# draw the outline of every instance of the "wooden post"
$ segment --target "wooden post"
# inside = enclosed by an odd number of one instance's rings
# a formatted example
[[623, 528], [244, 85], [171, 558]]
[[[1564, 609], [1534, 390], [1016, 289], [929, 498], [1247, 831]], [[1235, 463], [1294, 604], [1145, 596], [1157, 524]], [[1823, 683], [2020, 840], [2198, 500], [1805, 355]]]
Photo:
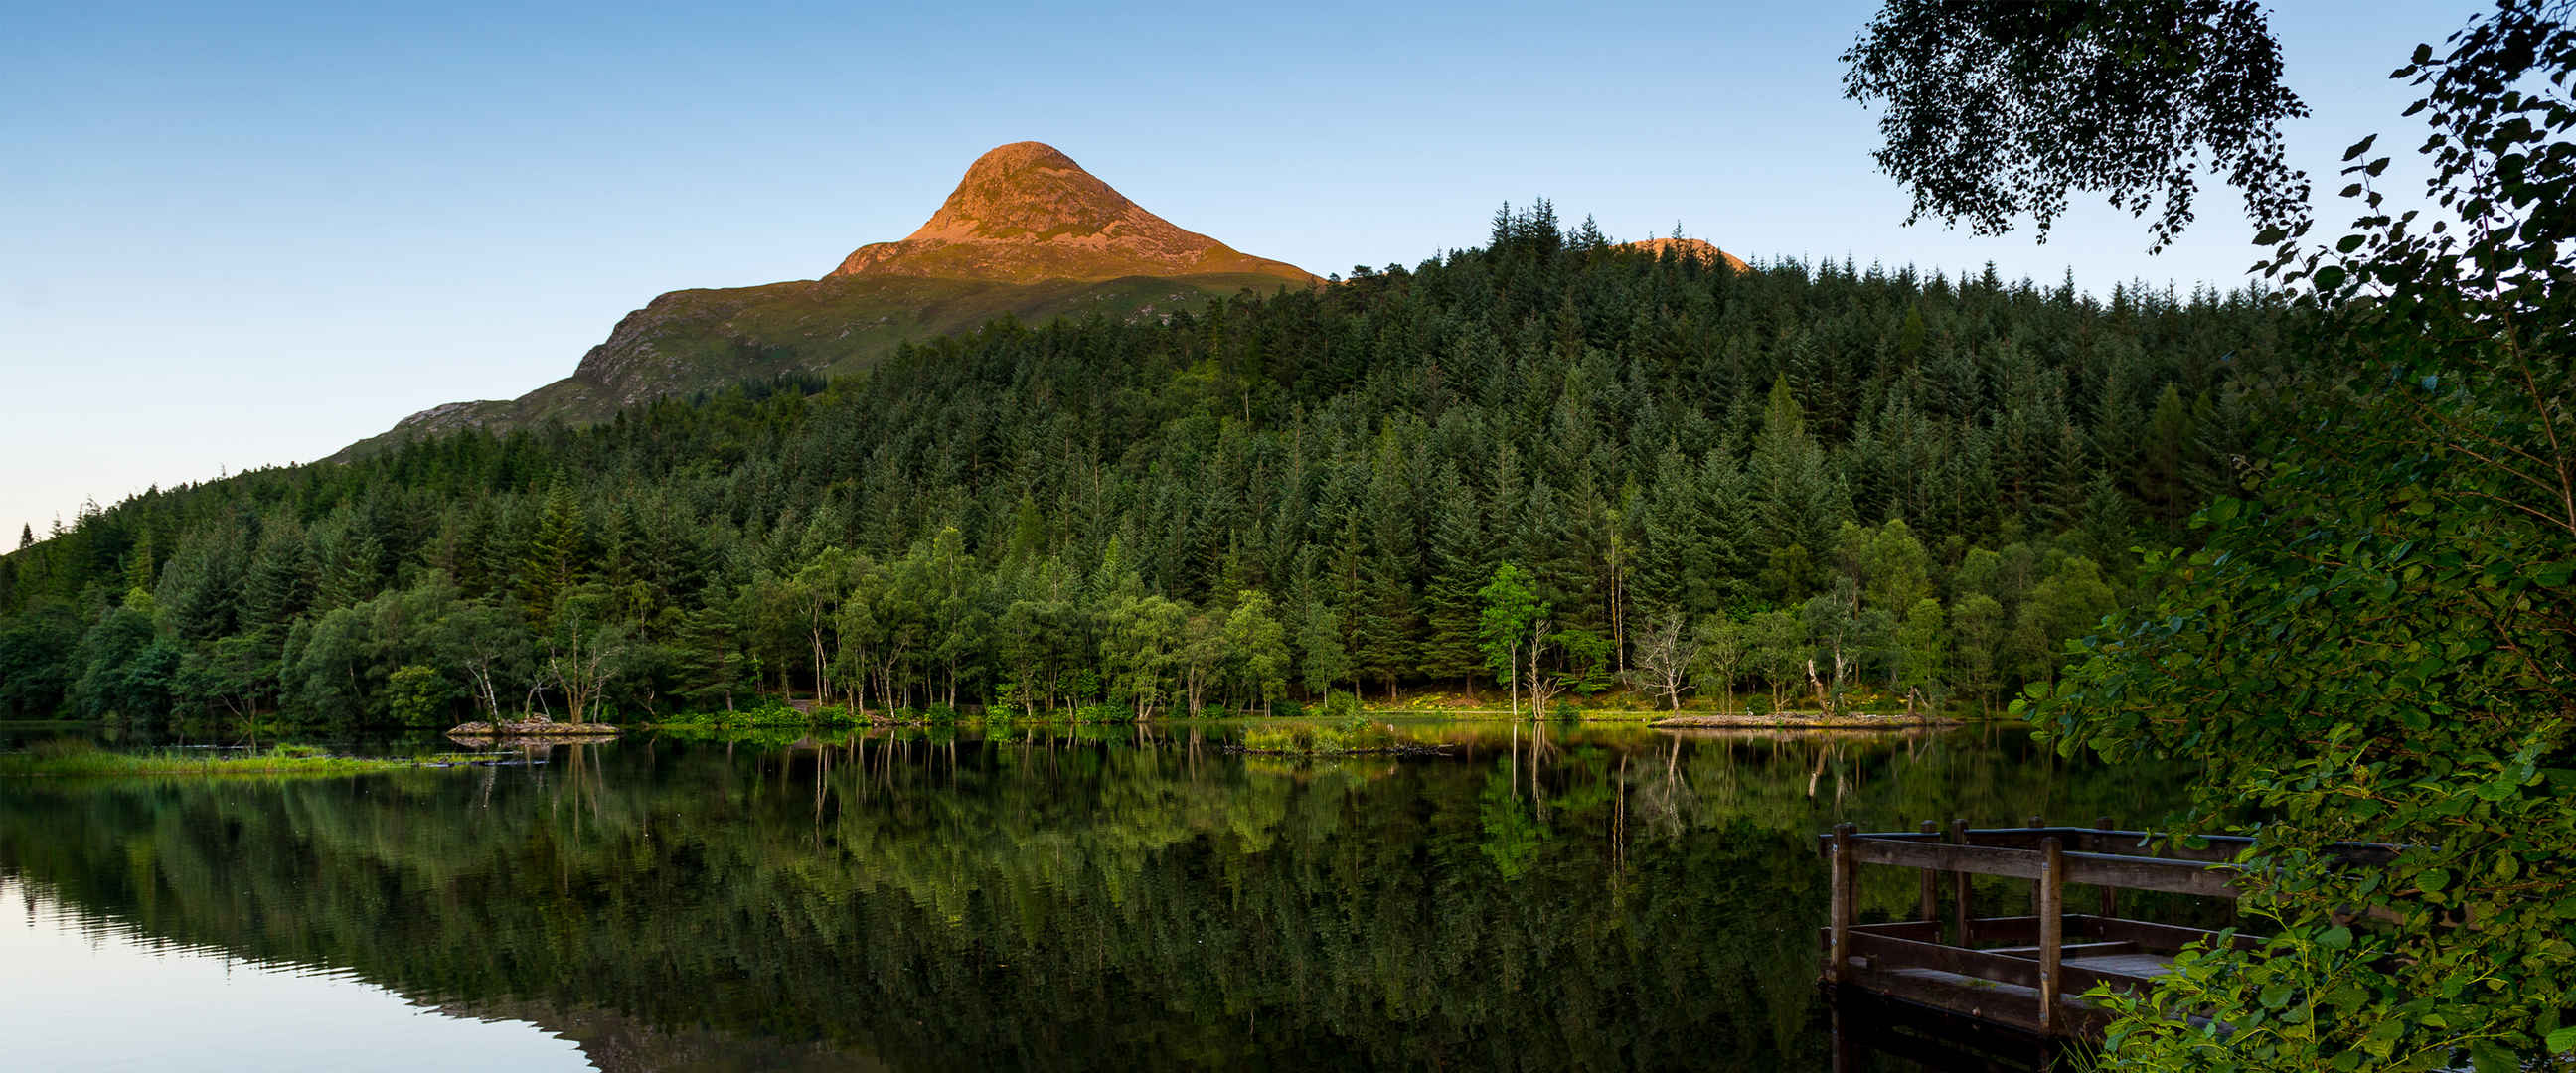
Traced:
[[[1920, 904], [1919, 919], [1927, 923], [1938, 922], [1938, 871], [1932, 868], [1920, 869]], [[1938, 835], [1938, 825], [1935, 820], [1922, 820], [1919, 826], [1920, 831], [1927, 835]]]
[[[2117, 918], [2117, 888], [2107, 885], [2099, 887], [2099, 915], [2104, 919]], [[2096, 817], [2096, 830], [2105, 833], [2096, 836], [2097, 842], [2107, 842], [2109, 837], [2107, 833], [2114, 829], [2112, 817], [2106, 816]], [[2115, 852], [2109, 846], [2096, 844], [2093, 848], [2095, 852]]]
[[1833, 832], [1833, 849], [1831, 861], [1831, 910], [1829, 960], [1826, 970], [1827, 981], [1839, 983], [1845, 977], [1850, 953], [1850, 933], [1854, 916], [1855, 881], [1856, 864], [1852, 855], [1852, 841], [1857, 825], [1847, 822], [1836, 825]]
[[[2032, 915], [2044, 915], [2043, 893], [2041, 889], [2045, 882], [2035, 880], [2032, 893]], [[2026, 827], [2035, 831], [2046, 826], [2043, 816], [2034, 814], [2027, 818]]]
[[[1962, 947], [1971, 947], [1969, 929], [1971, 893], [1971, 875], [1964, 871], [1954, 871], [1951, 875], [1953, 890], [1953, 912], [1956, 932], [1953, 942]], [[1964, 818], [1953, 818], [1950, 827], [1950, 842], [1959, 845], [1968, 845], [1967, 822]]]
[[2040, 906], [2038, 910], [2040, 981], [2039, 1029], [2043, 1036], [2055, 1036], [2060, 1028], [2058, 1013], [2058, 995], [2063, 936], [2063, 876], [2062, 847], [2059, 837], [2049, 836], [2041, 840]]

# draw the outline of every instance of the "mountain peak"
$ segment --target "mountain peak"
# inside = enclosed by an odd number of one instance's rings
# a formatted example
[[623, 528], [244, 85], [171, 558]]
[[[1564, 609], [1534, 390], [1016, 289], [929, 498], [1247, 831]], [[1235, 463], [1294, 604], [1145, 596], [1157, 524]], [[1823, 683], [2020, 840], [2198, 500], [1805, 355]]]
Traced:
[[1079, 165], [1055, 147], [1039, 141], [1030, 140], [1008, 143], [989, 150], [970, 166], [969, 175], [980, 169], [1001, 168], [1013, 168], [1040, 165], [1079, 170]]
[[1181, 228], [1140, 207], [1049, 144], [1025, 140], [1000, 146], [980, 156], [931, 218], [904, 241], [866, 245], [851, 254], [830, 276], [900, 275], [1026, 283], [1047, 279], [1098, 281], [1133, 276], [1171, 276], [1234, 273], [1266, 275], [1304, 284], [1315, 277], [1284, 263], [1242, 254], [1210, 237]]
[[942, 207], [906, 241], [938, 240], [956, 242], [983, 240], [1049, 241], [1046, 233], [1107, 235], [1151, 222], [1171, 226], [1141, 208], [1055, 148], [1032, 140], [1007, 144], [984, 153], [970, 167]]
[[1035, 168], [1080, 173], [1086, 178], [1091, 178], [1075, 161], [1051, 145], [1035, 141], [1020, 141], [999, 146], [986, 152], [970, 165], [964, 182], [973, 182], [980, 177], [987, 179], [1003, 179]]
[[1619, 248], [1657, 255], [1669, 252], [1679, 257], [1691, 258], [1707, 263], [1723, 262], [1738, 273], [1750, 271], [1748, 264], [1740, 258], [1724, 251], [1704, 240], [1693, 238], [1657, 238], [1620, 244]]

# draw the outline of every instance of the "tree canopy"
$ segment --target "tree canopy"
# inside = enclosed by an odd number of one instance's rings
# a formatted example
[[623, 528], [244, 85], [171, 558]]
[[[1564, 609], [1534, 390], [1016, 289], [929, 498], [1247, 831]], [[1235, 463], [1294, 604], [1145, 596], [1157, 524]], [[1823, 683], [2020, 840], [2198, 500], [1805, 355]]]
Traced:
[[[871, 373], [830, 382], [791, 377], [642, 406], [598, 427], [449, 434], [353, 462], [266, 470], [130, 498], [0, 561], [0, 701], [11, 713], [395, 723], [534, 711], [566, 718], [658, 719], [792, 695], [871, 716], [975, 703], [1123, 719], [1412, 687], [1600, 690], [1633, 670], [1647, 623], [1790, 620], [1728, 675], [1667, 667], [1665, 703], [1696, 687], [1728, 705], [1738, 688], [1805, 697], [1805, 662], [1830, 642], [1833, 699], [1938, 694], [1977, 702], [2057, 671], [2063, 648], [2130, 579], [2123, 550], [2149, 535], [2172, 536], [2200, 497], [2230, 489], [2282, 366], [2286, 309], [2274, 296], [2119, 287], [2100, 299], [2072, 287], [1844, 264], [1775, 263], [1753, 271], [1615, 247], [1588, 226], [1566, 231], [1546, 203], [1501, 212], [1489, 245], [1311, 290], [1237, 297], [1151, 319], [1006, 323], [904, 349]], [[1487, 676], [1484, 588], [1509, 564], [1547, 615], [1511, 680]], [[1850, 615], [1801, 618], [1797, 610], [1834, 593]]]
[[1977, 234], [2004, 234], [2020, 216], [2033, 219], [2042, 241], [2075, 192], [2097, 193], [2137, 217], [2153, 211], [2151, 251], [2165, 248], [2191, 221], [2204, 168], [2242, 192], [2249, 218], [2286, 227], [2307, 219], [2305, 174], [2288, 164], [2280, 123], [2309, 113], [2282, 81], [2280, 48], [2256, 0], [1890, 0], [1844, 57], [1848, 98], [1883, 106], [1877, 163], [1914, 194], [1913, 219], [1966, 220]]

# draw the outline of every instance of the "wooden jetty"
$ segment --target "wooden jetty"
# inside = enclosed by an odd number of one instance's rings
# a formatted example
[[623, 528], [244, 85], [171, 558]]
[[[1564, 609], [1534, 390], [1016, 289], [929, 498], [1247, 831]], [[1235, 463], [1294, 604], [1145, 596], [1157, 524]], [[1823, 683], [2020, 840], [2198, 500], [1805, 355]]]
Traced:
[[[2192, 943], [2221, 941], [2217, 931], [2120, 917], [2119, 890], [2151, 890], [2232, 900], [2236, 896], [2234, 859], [2252, 840], [2241, 836], [2197, 836], [2192, 847], [2139, 830], [2115, 829], [2107, 817], [2090, 827], [2047, 826], [2034, 816], [2027, 827], [1973, 829], [1956, 819], [1946, 829], [1926, 820], [1918, 831], [1861, 833], [1847, 822], [1819, 840], [1831, 867], [1831, 922], [1825, 933], [1824, 982], [2048, 1038], [2098, 1038], [2108, 1013], [2080, 996], [2098, 984], [2117, 990], [2144, 988], [2169, 968], [2174, 954]], [[1856, 924], [1857, 873], [1865, 865], [1911, 868], [1920, 872], [1920, 904], [1914, 920]], [[1970, 915], [1970, 880], [1979, 875], [2028, 880], [2034, 885], [2032, 914], [1983, 918]], [[2349, 864], [2384, 863], [2394, 848], [2355, 844], [2335, 847]], [[2097, 912], [2067, 912], [2068, 886], [2094, 888]], [[2258, 948], [2263, 937], [2231, 933], [2226, 939], [2240, 949]], [[1940, 908], [1946, 886], [1950, 905], [1946, 921]]]

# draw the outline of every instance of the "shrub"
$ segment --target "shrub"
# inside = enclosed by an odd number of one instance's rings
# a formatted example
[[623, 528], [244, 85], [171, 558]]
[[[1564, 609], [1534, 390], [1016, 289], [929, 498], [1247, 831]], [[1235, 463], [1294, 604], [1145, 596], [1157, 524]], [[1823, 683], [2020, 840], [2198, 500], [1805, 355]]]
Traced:
[[1080, 708], [1075, 712], [1074, 721], [1078, 723], [1110, 723], [1129, 722], [1134, 720], [1134, 711], [1121, 705], [1105, 704], [1095, 704]]
[[1320, 713], [1328, 719], [1347, 720], [1358, 716], [1362, 709], [1356, 694], [1345, 692], [1328, 692]]
[[386, 684], [387, 703], [390, 714], [403, 725], [420, 727], [445, 725], [449, 722], [447, 708], [455, 691], [435, 668], [421, 665], [405, 665], [392, 672]]

